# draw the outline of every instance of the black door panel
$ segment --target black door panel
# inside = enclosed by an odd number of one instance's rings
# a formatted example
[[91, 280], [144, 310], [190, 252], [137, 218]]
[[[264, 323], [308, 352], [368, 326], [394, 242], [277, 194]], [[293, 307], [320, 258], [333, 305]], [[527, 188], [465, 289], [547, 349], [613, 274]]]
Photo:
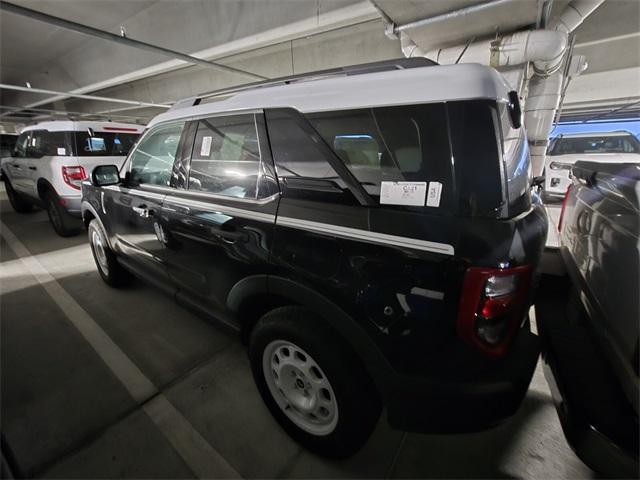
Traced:
[[170, 275], [181, 293], [191, 297], [211, 311], [224, 313], [227, 294], [237, 282], [250, 275], [268, 273], [269, 252], [272, 241], [275, 216], [279, 197], [275, 195], [266, 201], [240, 204], [236, 201], [222, 201], [216, 197], [215, 203], [205, 195], [197, 195], [183, 191], [176, 191], [165, 197], [164, 210], [167, 220], [168, 247], [164, 253], [164, 259]]
[[104, 204], [108, 215], [114, 219], [112, 223], [115, 240], [115, 248], [141, 269], [158, 278], [168, 281], [169, 277], [162, 259], [165, 246], [163, 242], [163, 226], [162, 201], [165, 194], [150, 191], [148, 187], [140, 186], [135, 188], [117, 187], [111, 187], [105, 195]]

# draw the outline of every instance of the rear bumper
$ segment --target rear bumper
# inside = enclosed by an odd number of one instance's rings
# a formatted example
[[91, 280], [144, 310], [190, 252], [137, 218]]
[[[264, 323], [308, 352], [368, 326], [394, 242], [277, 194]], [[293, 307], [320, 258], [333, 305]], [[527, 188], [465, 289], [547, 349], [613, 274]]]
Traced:
[[572, 306], [567, 307], [567, 295], [556, 288], [554, 292], [542, 295], [536, 306], [537, 320], [543, 344], [544, 373], [551, 391], [566, 439], [572, 448], [585, 464], [602, 475], [617, 478], [638, 478], [638, 416], [629, 403], [594, 336], [585, 318], [569, 320], [566, 313]]
[[75, 196], [63, 195], [59, 197], [62, 204], [65, 208], [68, 213], [73, 216], [79, 218], [81, 217], [81, 196], [79, 195]]
[[488, 428], [513, 415], [518, 409], [527, 390], [537, 363], [539, 351], [539, 338], [524, 328], [516, 338], [507, 357], [494, 361], [496, 366], [485, 373], [466, 380], [429, 380], [412, 377], [399, 379], [395, 391], [387, 405], [389, 423], [393, 428], [424, 433], [455, 433], [479, 431]]

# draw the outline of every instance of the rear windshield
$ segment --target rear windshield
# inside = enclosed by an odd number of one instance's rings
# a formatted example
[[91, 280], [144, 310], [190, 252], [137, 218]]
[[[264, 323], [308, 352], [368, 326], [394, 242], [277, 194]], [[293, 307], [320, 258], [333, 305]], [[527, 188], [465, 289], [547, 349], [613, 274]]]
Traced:
[[139, 135], [137, 134], [113, 132], [94, 132], [93, 137], [87, 132], [75, 132], [75, 155], [80, 156], [126, 156], [137, 139]]
[[551, 156], [574, 154], [591, 154], [614, 153], [640, 153], [640, 145], [637, 139], [630, 135], [619, 136], [597, 136], [589, 137], [559, 138], [555, 141], [550, 153]]

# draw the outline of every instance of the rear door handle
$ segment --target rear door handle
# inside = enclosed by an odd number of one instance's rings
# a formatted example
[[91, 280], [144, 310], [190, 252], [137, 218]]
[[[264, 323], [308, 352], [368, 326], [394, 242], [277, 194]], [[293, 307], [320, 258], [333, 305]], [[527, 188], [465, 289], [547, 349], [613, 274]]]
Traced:
[[133, 211], [137, 213], [140, 217], [145, 218], [146, 218], [150, 217], [154, 215], [154, 213], [153, 209], [148, 209], [146, 205], [145, 206], [144, 204], [137, 207], [132, 207]]
[[27, 167], [31, 170], [36, 171], [37, 169], [37, 167], [33, 166], [31, 166]]
[[229, 244], [234, 244], [239, 241], [244, 241], [248, 240], [248, 236], [245, 232], [229, 231], [222, 232], [218, 232], [216, 236], [223, 242]]

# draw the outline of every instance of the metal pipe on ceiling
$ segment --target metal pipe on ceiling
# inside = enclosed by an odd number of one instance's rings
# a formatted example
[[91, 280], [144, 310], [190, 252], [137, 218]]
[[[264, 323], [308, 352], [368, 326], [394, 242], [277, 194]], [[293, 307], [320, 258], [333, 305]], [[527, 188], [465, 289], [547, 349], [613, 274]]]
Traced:
[[196, 65], [204, 66], [210, 68], [262, 80], [267, 79], [267, 77], [240, 69], [209, 61], [127, 37], [118, 35], [92, 27], [13, 4], [5, 1], [0, 1], [0, 10], [27, 17], [36, 20], [58, 26], [63, 28], [99, 38], [132, 47], [171, 57]]
[[[39, 94], [63, 95], [68, 97], [99, 101], [118, 103], [143, 107], [170, 108], [170, 105], [145, 102], [108, 97], [104, 97], [91, 95], [77, 94], [34, 88], [5, 84], [0, 84], [0, 90], [11, 90]], [[22, 107], [23, 109], [27, 109], [26, 107]]]
[[401, 32], [415, 28], [423, 27], [449, 20], [454, 18], [458, 18], [473, 14], [497, 7], [515, 3], [521, 0], [492, 0], [485, 3], [478, 4], [431, 17], [426, 18], [393, 27], [393, 32], [397, 34]]

